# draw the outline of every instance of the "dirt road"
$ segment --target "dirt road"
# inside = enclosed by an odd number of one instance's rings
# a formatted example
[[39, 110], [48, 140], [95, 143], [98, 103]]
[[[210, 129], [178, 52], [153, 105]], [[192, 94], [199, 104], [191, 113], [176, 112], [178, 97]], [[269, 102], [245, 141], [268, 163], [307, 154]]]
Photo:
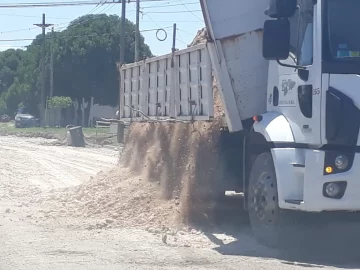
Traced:
[[100, 148], [78, 149], [48, 145], [48, 141], [41, 139], [25, 139], [0, 136], [0, 269], [8, 270], [17, 269], [175, 269], [327, 269], [360, 269], [360, 264], [345, 257], [346, 252], [337, 256], [328, 255], [321, 259], [313, 255], [300, 256], [296, 253], [292, 254], [271, 250], [258, 245], [251, 236], [248, 226], [244, 224], [235, 229], [220, 227], [218, 231], [200, 232], [196, 230], [177, 232], [178, 243], [167, 241], [166, 236], [155, 231], [151, 233], [144, 230], [117, 227], [102, 229], [89, 229], [85, 226], [89, 221], [79, 213], [77, 219], [65, 215], [56, 215], [63, 212], [64, 203], [60, 200], [48, 207], [40, 198], [56, 189], [62, 189], [81, 184], [101, 170], [105, 171], [111, 169], [117, 162], [118, 152], [110, 149]]

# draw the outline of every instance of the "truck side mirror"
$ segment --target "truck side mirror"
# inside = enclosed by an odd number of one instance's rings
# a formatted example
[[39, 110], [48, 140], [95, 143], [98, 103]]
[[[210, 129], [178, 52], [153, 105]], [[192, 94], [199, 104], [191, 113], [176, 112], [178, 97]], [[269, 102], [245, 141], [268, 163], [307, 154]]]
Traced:
[[297, 0], [270, 0], [270, 4], [269, 8], [265, 11], [265, 15], [266, 15], [272, 18], [278, 18], [276, 19], [285, 18], [289, 18], [293, 16], [297, 8]]
[[265, 21], [264, 25], [263, 34], [263, 57], [268, 60], [284, 60], [289, 57], [290, 47], [290, 24], [288, 19], [283, 19], [279, 20], [269, 20]]

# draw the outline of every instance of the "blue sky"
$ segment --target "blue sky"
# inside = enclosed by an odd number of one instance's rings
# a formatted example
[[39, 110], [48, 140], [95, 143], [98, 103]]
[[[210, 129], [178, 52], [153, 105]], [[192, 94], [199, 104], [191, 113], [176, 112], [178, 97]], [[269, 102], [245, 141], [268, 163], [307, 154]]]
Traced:
[[[141, 5], [142, 14], [140, 18], [140, 30], [145, 30], [163, 28], [169, 33], [168, 38], [162, 42], [158, 41], [156, 37], [156, 31], [145, 31], [141, 33], [145, 38], [145, 42], [149, 45], [153, 53], [157, 55], [165, 54], [171, 52], [172, 40], [172, 27], [173, 23], [177, 23], [177, 48], [181, 49], [191, 42], [198, 30], [204, 26], [199, 0], [166, 0], [146, 3], [145, 1]], [[65, 28], [69, 22], [80, 16], [88, 14], [121, 14], [121, 4], [112, 4], [102, 5], [66, 7], [26, 8], [0, 8], [0, 15], [1, 19], [0, 30], [0, 50], [5, 50], [9, 48], [22, 48], [32, 42], [30, 41], [12, 41], [15, 39], [31, 39], [41, 32], [41, 29], [34, 26], [33, 23], [41, 23], [42, 14], [45, 13], [47, 18], [46, 22], [54, 24], [55, 31], [60, 30]], [[63, 2], [69, 0], [0, 0], [0, 5], [3, 4], [54, 2]], [[131, 3], [127, 5], [127, 18], [135, 23], [135, 4]], [[163, 37], [163, 33], [159, 33], [160, 37]], [[113, 0], [107, 0], [107, 2], [113, 2]]]

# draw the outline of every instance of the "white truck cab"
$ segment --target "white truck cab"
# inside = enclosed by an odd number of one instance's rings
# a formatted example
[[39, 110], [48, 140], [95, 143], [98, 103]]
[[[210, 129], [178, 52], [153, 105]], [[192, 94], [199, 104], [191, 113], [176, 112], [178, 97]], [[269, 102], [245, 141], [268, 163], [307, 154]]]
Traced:
[[[359, 144], [360, 110], [360, 93], [355, 90], [360, 82], [360, 38], [353, 34], [352, 25], [360, 8], [360, 2], [352, 0], [341, 1], [337, 0], [292, 0], [282, 1], [272, 1], [266, 13], [275, 20], [267, 20], [264, 25], [263, 53], [265, 58], [269, 60], [269, 78], [267, 90], [268, 100], [266, 113], [262, 114], [262, 121], [255, 123], [254, 128], [275, 145], [272, 150], [278, 185], [279, 207], [285, 209], [295, 209], [306, 211], [360, 210], [360, 197], [356, 194], [360, 184], [358, 180], [360, 159]], [[284, 164], [292, 164], [292, 170], [284, 170]]]
[[[282, 234], [272, 237], [263, 234], [270, 222], [274, 222], [281, 227], [286, 221], [280, 218], [282, 208], [310, 212], [333, 211], [360, 211], [360, 199], [358, 195], [360, 166], [359, 130], [360, 124], [360, 92], [355, 90], [360, 83], [360, 39], [353, 34], [352, 27], [360, 7], [360, 2], [351, 0], [285, 0], [272, 0], [265, 14], [272, 18], [264, 22], [263, 37], [263, 57], [269, 61], [267, 93], [267, 110], [255, 118], [254, 130], [264, 136], [267, 142], [272, 144], [270, 155], [264, 157], [265, 153], [259, 155], [251, 170], [248, 198], [250, 215], [255, 233], [267, 243], [277, 242]], [[278, 189], [270, 194], [276, 199], [277, 205], [261, 201], [271, 201], [268, 190], [274, 186]], [[274, 168], [267, 164], [271, 158]]]

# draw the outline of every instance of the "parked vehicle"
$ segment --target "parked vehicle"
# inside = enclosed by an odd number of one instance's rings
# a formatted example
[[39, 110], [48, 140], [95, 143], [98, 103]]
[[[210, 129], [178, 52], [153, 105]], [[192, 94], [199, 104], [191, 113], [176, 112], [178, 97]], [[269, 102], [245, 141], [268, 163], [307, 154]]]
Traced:
[[35, 127], [39, 126], [39, 119], [35, 118], [33, 115], [24, 113], [17, 113], [15, 117], [15, 127], [18, 128], [26, 128]]
[[11, 120], [11, 119], [8, 115], [4, 114], [0, 116], [0, 122], [4, 123], [12, 121]]

